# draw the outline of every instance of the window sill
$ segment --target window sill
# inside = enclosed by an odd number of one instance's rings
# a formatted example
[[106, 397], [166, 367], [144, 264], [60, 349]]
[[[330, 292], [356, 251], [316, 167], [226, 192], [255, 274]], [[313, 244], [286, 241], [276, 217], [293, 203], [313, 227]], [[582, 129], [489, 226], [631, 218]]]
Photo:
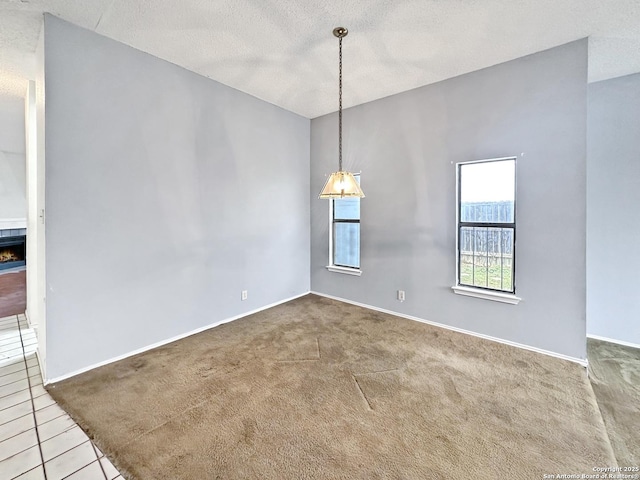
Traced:
[[345, 267], [337, 266], [333, 265], [329, 265], [325, 267], [330, 271], [332, 272], [351, 275], [356, 276], [361, 276], [362, 272], [360, 269]]
[[521, 301], [521, 298], [513, 294], [498, 292], [463, 286], [453, 286], [452, 289], [456, 294], [474, 297], [494, 301], [516, 305]]

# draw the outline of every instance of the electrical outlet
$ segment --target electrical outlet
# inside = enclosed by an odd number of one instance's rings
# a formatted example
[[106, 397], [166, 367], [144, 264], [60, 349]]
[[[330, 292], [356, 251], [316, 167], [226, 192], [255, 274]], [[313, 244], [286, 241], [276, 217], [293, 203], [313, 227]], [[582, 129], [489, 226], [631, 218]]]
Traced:
[[241, 300], [247, 300], [248, 296], [248, 292], [247, 290], [243, 290], [241, 293]]
[[405, 301], [405, 291], [401, 290], [398, 290], [397, 293], [397, 299], [402, 302]]

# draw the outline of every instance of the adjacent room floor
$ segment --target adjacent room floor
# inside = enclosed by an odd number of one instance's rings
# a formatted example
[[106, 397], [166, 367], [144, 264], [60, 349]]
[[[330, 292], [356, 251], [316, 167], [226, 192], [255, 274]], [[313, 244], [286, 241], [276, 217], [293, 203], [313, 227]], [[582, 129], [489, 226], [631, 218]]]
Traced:
[[24, 269], [17, 271], [0, 271], [0, 319], [12, 315], [24, 314], [26, 307], [26, 270]]
[[110, 462], [66, 413], [56, 403], [43, 387], [36, 351], [36, 339], [33, 330], [28, 327], [24, 314], [0, 318], [0, 479], [5, 480], [109, 480], [122, 478]]

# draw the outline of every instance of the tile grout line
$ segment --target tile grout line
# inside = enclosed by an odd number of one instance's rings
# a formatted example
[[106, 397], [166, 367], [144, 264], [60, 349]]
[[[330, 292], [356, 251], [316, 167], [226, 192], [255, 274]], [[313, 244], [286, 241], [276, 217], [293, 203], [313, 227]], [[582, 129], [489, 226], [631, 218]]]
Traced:
[[[34, 444], [24, 448], [24, 449], [19, 451], [8, 457], [2, 459], [0, 462], [1, 463], [24, 452], [32, 448], [37, 445]], [[27, 472], [24, 472], [19, 475], [22, 475]], [[14, 435], [16, 436], [14, 436], [9, 438], [13, 438], [18, 435]], [[26, 431], [20, 434], [28, 432], [28, 430]], [[35, 430], [35, 429], [36, 428], [32, 429]]]
[[[32, 388], [31, 379], [33, 376], [28, 375], [29, 368], [33, 368], [35, 366], [29, 367], [27, 361], [24, 341], [23, 338], [20, 324], [18, 321], [18, 327], [20, 338], [22, 354], [22, 359], [26, 368], [28, 388], [19, 391], [24, 391], [29, 390], [30, 396], [29, 400], [25, 400], [31, 403], [32, 409], [31, 415], [33, 416], [35, 426], [34, 430], [36, 434], [37, 444], [39, 449], [42, 467], [45, 480], [47, 480], [47, 474], [41, 444], [42, 444], [39, 432], [39, 427], [36, 412], [48, 407], [44, 407], [36, 411]], [[109, 480], [103, 465], [97, 452], [96, 447], [91, 439], [87, 437], [87, 441], [82, 443], [89, 442], [94, 453], [96, 459], [90, 463], [69, 474], [66, 478], [85, 468], [92, 463], [97, 462], [104, 476], [105, 480]], [[58, 416], [43, 423], [43, 425], [64, 416], [64, 413]], [[56, 456], [57, 457], [74, 449], [73, 448]], [[25, 379], [21, 379], [10, 383], [16, 383]], [[66, 431], [52, 437], [53, 438], [66, 432], [67, 430]], [[18, 418], [21, 418], [28, 415], [28, 413]], [[22, 475], [28, 472], [23, 472], [19, 475]], [[42, 386], [42, 382], [37, 384]], [[36, 467], [28, 471], [34, 470]], [[54, 405], [58, 405], [55, 402]]]
[[[8, 330], [13, 328], [11, 325], [14, 320], [5, 320], [2, 327], [0, 327], [0, 329]], [[15, 319], [19, 321], [22, 323], [27, 323], [23, 320], [19, 320], [18, 315], [11, 315], [10, 317], [15, 317], [17, 318]], [[9, 317], [5, 317], [5, 318], [9, 318]]]
[[[0, 411], [1, 412], [10, 408], [12, 408], [18, 405], [29, 401], [29, 399], [27, 399], [9, 406], [1, 408]], [[19, 391], [18, 393], [20, 393]]]
[[[12, 372], [4, 374], [0, 374], [0, 380], [4, 377], [18, 373], [21, 373], [21, 371], [15, 371], [17, 372]], [[30, 375], [27, 375], [31, 377], [39, 375], [39, 371], [35, 373]], [[36, 366], [32, 366], [28, 368], [31, 369], [35, 367]]]
[[[44, 458], [41, 445], [39, 432], [34, 400], [31, 388], [31, 382], [29, 377], [27, 375], [27, 380], [29, 387], [29, 391], [31, 402], [33, 419], [34, 421], [36, 438], [38, 443], [38, 449], [40, 454], [42, 469], [44, 475], [44, 479], [47, 480], [47, 474], [46, 469], [44, 463]], [[23, 361], [28, 373], [28, 368], [26, 355], [23, 344], [22, 348], [23, 352]], [[19, 320], [18, 321], [18, 329], [21, 341], [22, 343], [22, 333]]]
[[[30, 412], [19, 416], [6, 421], [7, 422], [0, 423], [0, 426], [2, 426], [24, 417], [30, 415]], [[13, 436], [18, 435], [25, 432], [21, 432], [17, 434], [16, 434], [11, 437], [8, 437], [3, 440], [0, 440], [0, 444], [6, 440], [13, 437]], [[26, 402], [22, 402], [20, 403], [24, 403]]]
[[[26, 474], [35, 470], [42, 465], [38, 465], [22, 473], [16, 477], [14, 477], [10, 480], [19, 480], [19, 478]], [[20, 453], [22, 453], [21, 451]]]
[[18, 316], [17, 314], [13, 314], [3, 318], [0, 322], [2, 324], [10, 325], [15, 319], [10, 318], [12, 317], [16, 317], [17, 320]]
[[105, 478], [105, 480], [109, 480], [107, 476], [106, 472], [98, 454], [96, 447], [92, 440], [93, 439], [89, 439], [90, 442], [95, 455], [97, 459], [98, 464]]
[[[46, 422], [42, 422], [41, 425], [44, 425], [51, 422], [56, 420], [67, 415], [66, 412], [63, 411], [63, 413], [61, 413], [57, 416], [45, 421]], [[53, 404], [48, 407], [38, 410], [36, 411], [40, 411], [50, 407], [51, 406], [57, 406], [57, 404]]]
[[[1, 408], [0, 411], [3, 411], [13, 407], [19, 404], [30, 401], [27, 399], [9, 406]], [[35, 411], [39, 411], [44, 409], [51, 405], [55, 404], [55, 400], [54, 403], [47, 405], [46, 406], [37, 408]], [[44, 393], [35, 396], [34, 399], [37, 399], [46, 395], [48, 392], [45, 391]], [[20, 393], [25, 392], [29, 390], [29, 388], [20, 391], [15, 393]], [[40, 383], [37, 384], [33, 387], [38, 387], [44, 385]]]
[[[85, 465], [78, 469], [63, 477], [62, 478], [61, 480], [65, 480], [79, 472], [90, 465], [96, 462], [98, 462], [98, 464], [100, 464], [99, 460], [95, 460], [89, 463], [90, 464]], [[105, 477], [106, 479], [106, 474]]]
[[3, 354], [10, 351], [20, 349], [21, 347], [21, 343], [19, 339], [15, 339], [17, 340], [13, 341], [0, 345], [0, 354]]
[[[0, 382], [4, 376], [5, 377], [18, 373], [24, 373], [21, 371], [14, 371], [16, 372], [12, 372], [0, 375]], [[27, 376], [33, 377], [39, 375], [39, 372], [32, 374], [31, 374]], [[34, 367], [34, 366], [30, 366], [29, 369], [35, 368]], [[26, 374], [25, 377], [26, 379]]]
[[[2, 387], [8, 386], [13, 384], [21, 382], [27, 379], [25, 378], [17, 380], [16, 380], [12, 382], [4, 384]], [[0, 396], [0, 398], [3, 398], [11, 395], [15, 393], [18, 393], [22, 391], [27, 389], [26, 387], [25, 389], [17, 390], [8, 394]]]
[[[82, 446], [87, 443], [88, 443], [92, 442], [91, 441], [87, 436], [87, 440], [86, 440], [79, 444], [75, 446], [71, 447], [66, 450], [61, 452], [54, 456], [53, 456], [46, 461], [49, 462], [63, 455], [68, 453], [77, 448]], [[69, 474], [71, 475], [77, 471], [83, 469], [81, 468], [85, 468], [88, 464]], [[63, 431], [60, 435], [64, 433], [67, 433]], [[51, 440], [49, 439], [44, 442]], [[89, 463], [93, 463], [93, 460], [92, 462]], [[54, 438], [56, 437], [51, 437]]]
[[68, 427], [59, 433], [45, 439], [42, 443], [45, 443], [57, 437], [66, 433], [71, 430], [77, 426], [79, 427], [78, 425], [74, 423], [75, 424], [69, 427]]

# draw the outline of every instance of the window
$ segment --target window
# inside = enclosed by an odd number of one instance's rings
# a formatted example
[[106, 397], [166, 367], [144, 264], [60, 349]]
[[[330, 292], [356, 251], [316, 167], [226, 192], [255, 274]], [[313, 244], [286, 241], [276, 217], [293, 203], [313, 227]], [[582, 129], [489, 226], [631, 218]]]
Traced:
[[[333, 271], [344, 273], [360, 274], [360, 198], [331, 199], [330, 206], [331, 210], [330, 247], [330, 264], [328, 268]], [[356, 181], [360, 184], [360, 174], [354, 174]]]
[[458, 164], [458, 286], [469, 287], [511, 294], [515, 294], [515, 239], [516, 231], [515, 208], [515, 176], [516, 158], [506, 158]]

